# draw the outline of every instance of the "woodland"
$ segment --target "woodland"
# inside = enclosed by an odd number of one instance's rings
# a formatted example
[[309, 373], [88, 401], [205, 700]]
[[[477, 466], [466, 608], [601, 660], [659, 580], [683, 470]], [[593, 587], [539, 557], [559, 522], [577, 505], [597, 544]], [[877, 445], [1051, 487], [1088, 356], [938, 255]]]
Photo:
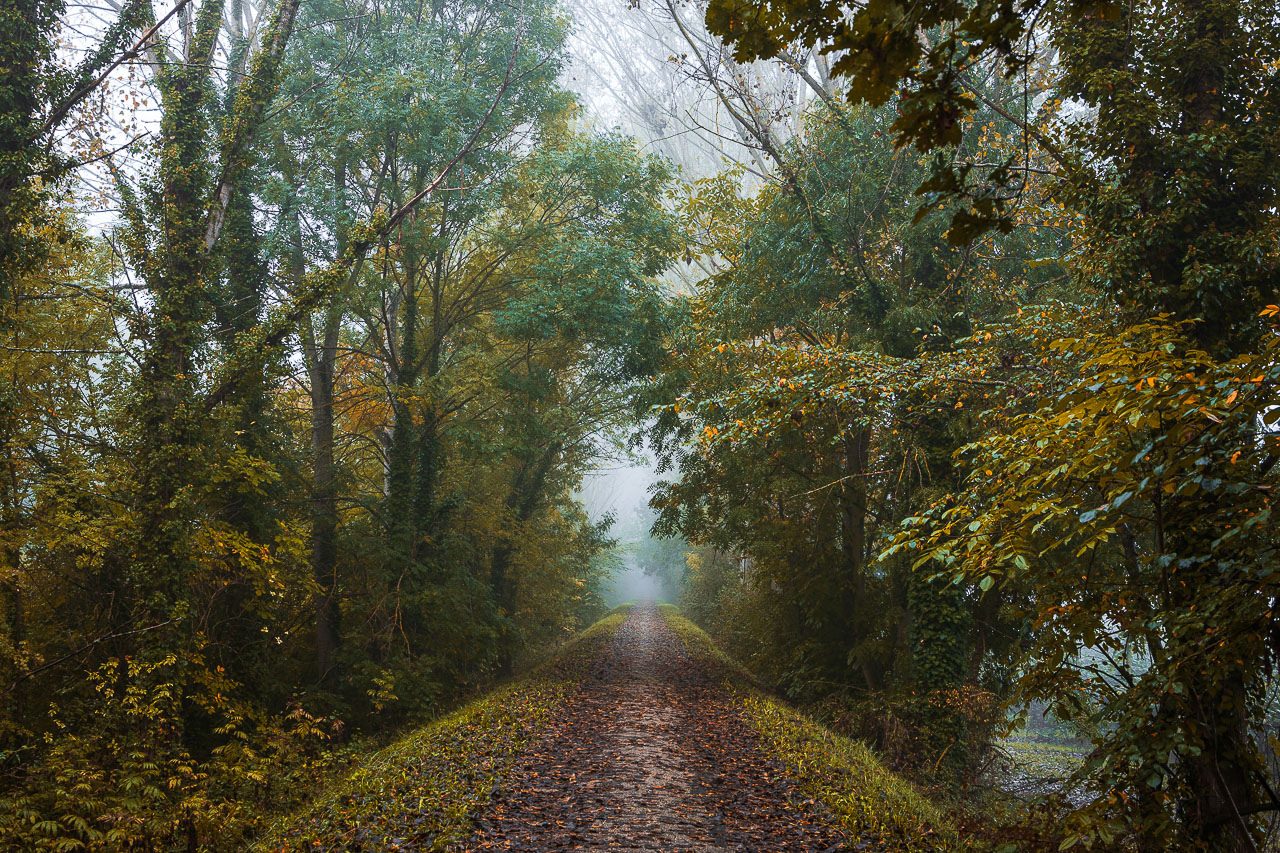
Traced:
[[[240, 851], [379, 746], [522, 672], [610, 611], [621, 566], [638, 566], [758, 681], [833, 730], [861, 742], [943, 811], [972, 850], [1241, 851], [1280, 849], [1280, 543], [1272, 513], [1280, 476], [1280, 10], [1262, 0], [0, 0], [0, 850]], [[1085, 747], [1065, 779], [1033, 798], [1002, 789], [1006, 736], [1044, 718]], [[618, 464], [650, 466], [642, 507], [603, 509], [590, 500], [591, 478]]]

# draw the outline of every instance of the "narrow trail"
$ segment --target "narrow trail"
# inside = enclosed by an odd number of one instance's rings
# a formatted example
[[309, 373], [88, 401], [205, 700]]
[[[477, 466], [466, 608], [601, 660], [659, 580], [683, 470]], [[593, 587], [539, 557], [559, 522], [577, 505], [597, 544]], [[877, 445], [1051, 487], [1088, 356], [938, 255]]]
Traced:
[[527, 751], [513, 771], [507, 788], [498, 791], [492, 811], [483, 820], [470, 850], [595, 851], [663, 851], [669, 853], [716, 851], [834, 851], [843, 850], [841, 837], [791, 794], [786, 780], [760, 751], [755, 738], [734, 712], [729, 697], [687, 653], [677, 635], [667, 627], [656, 606], [635, 606], [580, 691], [564, 705], [546, 735]]

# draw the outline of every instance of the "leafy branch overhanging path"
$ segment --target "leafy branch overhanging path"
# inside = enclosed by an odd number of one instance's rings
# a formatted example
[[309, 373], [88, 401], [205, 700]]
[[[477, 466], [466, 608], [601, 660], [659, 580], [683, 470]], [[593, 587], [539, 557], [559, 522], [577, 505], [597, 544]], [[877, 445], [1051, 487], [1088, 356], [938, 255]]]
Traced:
[[653, 604], [635, 606], [591, 671], [583, 688], [561, 708], [547, 733], [528, 750], [497, 795], [471, 849], [545, 851], [579, 850], [696, 853], [707, 851], [835, 851], [846, 849], [842, 836], [794, 794], [782, 773], [759, 749], [755, 738], [733, 709], [730, 696], [686, 649]]

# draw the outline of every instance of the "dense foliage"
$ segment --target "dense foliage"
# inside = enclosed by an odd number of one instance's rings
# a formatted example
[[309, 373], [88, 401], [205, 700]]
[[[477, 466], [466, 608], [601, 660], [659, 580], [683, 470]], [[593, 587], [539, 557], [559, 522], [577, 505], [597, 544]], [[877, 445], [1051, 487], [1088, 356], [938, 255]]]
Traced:
[[[431, 715], [599, 616], [609, 567], [623, 562], [681, 588], [686, 611], [762, 678], [862, 739], [967, 815], [977, 834], [1028, 848], [1247, 851], [1280, 838], [1273, 699], [1280, 650], [1273, 504], [1280, 474], [1280, 17], [1262, 0], [872, 0], [668, 2], [648, 23], [663, 53], [652, 89], [625, 63], [598, 79], [637, 88], [611, 95], [655, 132], [646, 145], [595, 127], [570, 93], [572, 14], [553, 1], [206, 0], [90, 5], [0, 0], [0, 841], [17, 850], [237, 850], [349, 760], [342, 746]], [[1077, 772], [1042, 808], [989, 811], [999, 735], [1042, 706], [1092, 746]], [[628, 435], [658, 459], [651, 512], [624, 521], [653, 531], [624, 555], [581, 502], [582, 477]], [[724, 168], [685, 175], [652, 153], [698, 132], [706, 146], [681, 161]], [[787, 717], [780, 749], [803, 754], [807, 729]], [[623, 57], [615, 33], [594, 32], [596, 47]]]
[[[343, 761], [333, 749], [355, 734], [373, 735], [450, 706], [466, 691], [596, 618], [608, 532], [573, 497], [580, 478], [602, 451], [599, 434], [622, 428], [634, 415], [629, 389], [657, 369], [665, 310], [655, 281], [674, 252], [675, 228], [662, 203], [671, 173], [625, 137], [583, 129], [572, 97], [559, 86], [567, 21], [554, 5], [503, 7], [469, 1], [380, 5], [283, 3], [265, 8], [205, 0], [157, 22], [142, 3], [101, 39], [106, 60], [61, 73], [59, 8], [20, 3], [10, 17], [30, 30], [25, 103], [15, 103], [5, 137], [35, 140], [6, 161], [0, 410], [0, 568], [3, 587], [0, 835], [8, 849], [241, 849], [275, 811], [303, 799]], [[131, 98], [159, 103], [155, 127], [107, 170], [120, 221], [98, 234], [73, 210], [81, 201], [47, 135], [80, 79], [98, 74], [140, 37], [145, 56]], [[107, 150], [111, 126], [86, 113], [77, 132]]]
[[[675, 347], [679, 367], [665, 376], [678, 398], [655, 420], [655, 442], [681, 476], [657, 493], [661, 528], [743, 557], [743, 569], [710, 582], [719, 562], [712, 554], [692, 557], [689, 607], [696, 614], [706, 611], [708, 596], [729, 595], [719, 609], [742, 657], [769, 672], [794, 698], [845, 699], [863, 718], [858, 728], [905, 764], [936, 767], [947, 777], [973, 767], [991, 722], [989, 693], [1000, 688], [1004, 673], [985, 664], [1008, 645], [1009, 627], [997, 604], [913, 572], [907, 559], [876, 560], [901, 520], [959, 483], [951, 454], [977, 431], [976, 413], [992, 397], [962, 350], [979, 323], [1012, 314], [1033, 295], [1050, 298], [1060, 288], [1063, 214], [1045, 198], [1029, 201], [1025, 229], [963, 249], [949, 245], [943, 215], [915, 221], [913, 191], [927, 174], [928, 158], [893, 148], [886, 131], [892, 115], [883, 110], [827, 108], [813, 116], [807, 138], [788, 149], [798, 189], [767, 187], [751, 199], [741, 199], [722, 178], [696, 187], [686, 208], [702, 248], [727, 266], [688, 301]], [[1008, 130], [995, 116], [975, 149], [998, 147]]]
[[548, 722], [588, 669], [597, 662], [628, 613], [621, 607], [600, 620], [536, 670], [397, 741], [361, 761], [349, 775], [321, 791], [305, 808], [276, 822], [251, 848], [262, 853], [313, 850], [318, 846], [335, 851], [391, 849], [410, 843], [429, 849], [457, 849], [473, 836], [475, 821], [489, 804], [497, 784], [509, 775], [523, 748], [545, 731]]
[[[746, 60], [783, 56], [796, 45], [829, 53], [855, 107], [794, 147], [792, 177], [750, 199], [704, 248], [727, 267], [693, 298], [679, 352], [688, 354], [658, 429], [681, 476], [656, 494], [665, 525], [746, 557], [747, 581], [720, 574], [711, 618], [752, 621], [747, 630], [725, 626], [761, 652], [792, 691], [860, 695], [854, 706], [881, 708], [922, 741], [926, 777], [965, 749], [956, 770], [972, 770], [990, 733], [962, 722], [974, 687], [1016, 709], [1039, 699], [1093, 741], [1068, 818], [1038, 836], [1050, 848], [1258, 850], [1276, 812], [1273, 745], [1265, 737], [1276, 660], [1271, 509], [1277, 474], [1275, 356], [1279, 235], [1280, 23], [1272, 3], [714, 3], [706, 20]], [[878, 121], [872, 139], [894, 138], [896, 153], [860, 154], [864, 116]], [[930, 690], [941, 699], [923, 718], [911, 706]], [[817, 182], [825, 163], [843, 155], [853, 161]], [[902, 189], [876, 169], [900, 162]], [[713, 187], [700, 197], [722, 205], [734, 195]]]

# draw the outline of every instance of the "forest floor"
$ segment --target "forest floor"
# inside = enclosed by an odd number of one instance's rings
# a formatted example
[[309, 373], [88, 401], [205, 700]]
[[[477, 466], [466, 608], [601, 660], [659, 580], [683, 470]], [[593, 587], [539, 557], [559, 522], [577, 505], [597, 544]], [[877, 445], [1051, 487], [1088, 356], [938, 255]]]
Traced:
[[825, 820], [816, 803], [798, 793], [740, 716], [732, 696], [668, 625], [656, 605], [637, 605], [592, 662], [584, 686], [560, 706], [544, 734], [525, 749], [498, 790], [470, 848], [476, 850], [722, 851], [844, 851], [844, 835]]

